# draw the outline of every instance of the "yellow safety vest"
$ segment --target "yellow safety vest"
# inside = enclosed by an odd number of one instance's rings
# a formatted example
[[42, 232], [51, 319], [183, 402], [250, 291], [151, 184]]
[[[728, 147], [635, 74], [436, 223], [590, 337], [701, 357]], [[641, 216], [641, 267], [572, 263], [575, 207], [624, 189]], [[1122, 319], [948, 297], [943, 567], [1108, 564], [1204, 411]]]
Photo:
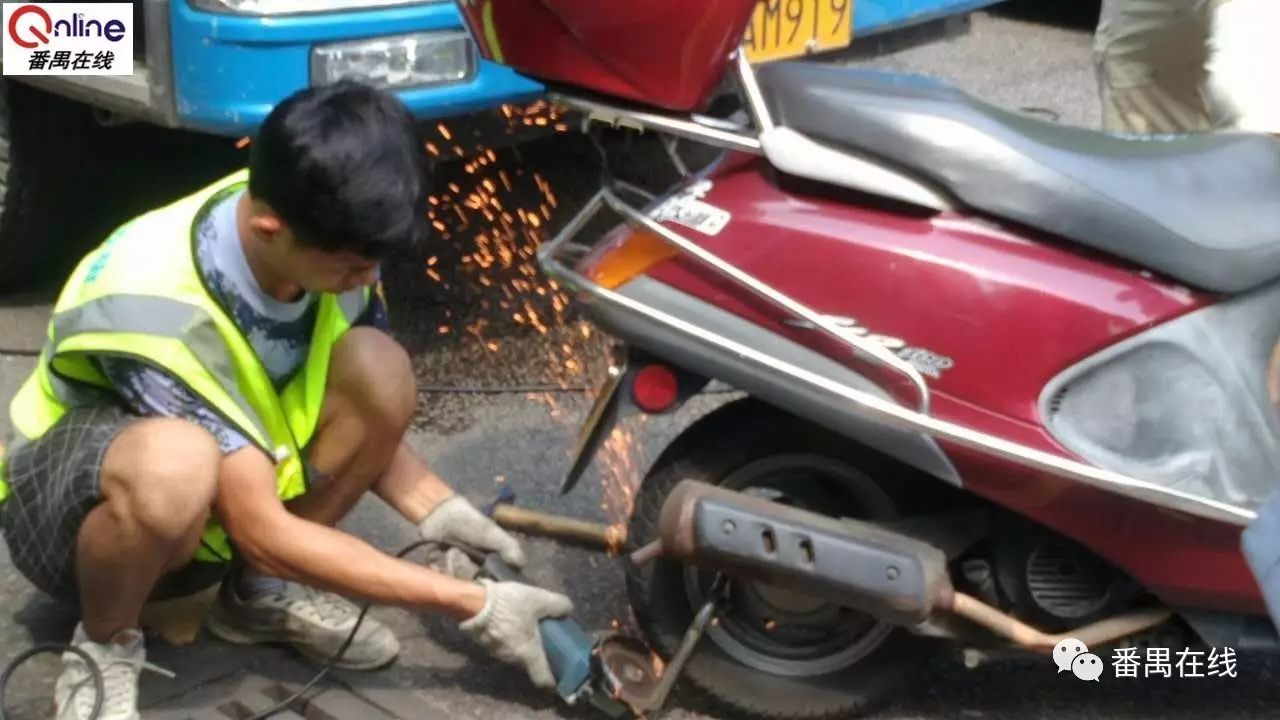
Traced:
[[[319, 421], [332, 348], [369, 303], [369, 289], [361, 288], [342, 295], [322, 294], [306, 362], [279, 392], [252, 346], [206, 287], [195, 262], [195, 229], [217, 202], [246, 186], [248, 174], [244, 169], [174, 203], [135, 218], [118, 229], [80, 262], [59, 295], [38, 364], [12, 401], [10, 411], [18, 445], [39, 438], [70, 408], [100, 402], [110, 386], [89, 357], [96, 355], [125, 356], [167, 371], [275, 461], [278, 494], [284, 501], [305, 493], [308, 481], [303, 454]], [[233, 553], [227, 535], [217, 522], [211, 519], [195, 559], [208, 562], [227, 562]], [[8, 495], [3, 463], [0, 459], [0, 503]]]

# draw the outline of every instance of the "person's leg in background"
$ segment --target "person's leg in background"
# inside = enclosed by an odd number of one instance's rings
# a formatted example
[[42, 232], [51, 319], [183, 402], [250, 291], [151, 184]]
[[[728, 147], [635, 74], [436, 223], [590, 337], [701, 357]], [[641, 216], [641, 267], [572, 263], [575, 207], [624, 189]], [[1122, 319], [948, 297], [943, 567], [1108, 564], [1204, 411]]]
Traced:
[[1280, 67], [1280, 3], [1275, 0], [1213, 0], [1207, 58], [1206, 95], [1215, 127], [1280, 135], [1280, 89], [1277, 85], [1275, 74]]
[[1242, 533], [1241, 546], [1245, 559], [1260, 589], [1273, 623], [1280, 629], [1280, 492], [1275, 492], [1267, 502], [1257, 509], [1257, 517]]
[[1103, 130], [1144, 135], [1204, 131], [1213, 128], [1204, 92], [1209, 25], [1210, 0], [1104, 0], [1094, 42], [1094, 59], [1102, 107]]

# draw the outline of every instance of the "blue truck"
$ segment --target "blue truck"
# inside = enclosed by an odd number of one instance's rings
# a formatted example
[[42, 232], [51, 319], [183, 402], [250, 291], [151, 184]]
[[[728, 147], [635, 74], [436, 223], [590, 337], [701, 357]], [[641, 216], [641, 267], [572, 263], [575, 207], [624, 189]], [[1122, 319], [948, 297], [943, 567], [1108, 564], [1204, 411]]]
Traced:
[[[228, 138], [250, 135], [277, 101], [300, 88], [345, 79], [360, 80], [395, 90], [420, 118], [463, 116], [534, 98], [543, 90], [538, 83], [479, 58], [452, 0], [139, 0], [133, 3], [134, 66], [132, 75], [108, 76], [45, 75], [5, 77], [0, 103], [0, 293], [20, 288], [49, 266], [53, 255], [74, 239], [77, 210], [68, 211], [67, 201], [86, 202], [84, 189], [73, 186], [75, 170], [95, 161], [86, 117], [96, 124], [140, 123]], [[838, 0], [854, 4], [852, 23], [855, 38], [923, 20], [972, 10], [995, 0]]]

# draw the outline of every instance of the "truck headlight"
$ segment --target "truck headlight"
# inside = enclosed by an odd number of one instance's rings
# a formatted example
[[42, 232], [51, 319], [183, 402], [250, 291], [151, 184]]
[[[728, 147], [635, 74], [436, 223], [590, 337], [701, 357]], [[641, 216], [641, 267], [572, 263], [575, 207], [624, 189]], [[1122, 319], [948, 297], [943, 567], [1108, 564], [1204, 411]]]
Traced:
[[348, 10], [361, 10], [413, 4], [424, 0], [191, 0], [192, 6], [210, 12], [268, 16], [328, 12]]
[[400, 88], [437, 85], [465, 80], [473, 74], [475, 63], [474, 46], [467, 32], [447, 31], [368, 39], [321, 45], [313, 48], [311, 62], [311, 85], [326, 85], [342, 80], [354, 80], [382, 88]]
[[1181, 346], [1157, 342], [1138, 346], [1072, 378], [1050, 395], [1045, 410], [1048, 428], [1063, 445], [1100, 467], [1199, 496], [1249, 507], [1268, 496], [1274, 485], [1274, 468], [1268, 467], [1267, 425], [1252, 403], [1234, 402], [1222, 379]]

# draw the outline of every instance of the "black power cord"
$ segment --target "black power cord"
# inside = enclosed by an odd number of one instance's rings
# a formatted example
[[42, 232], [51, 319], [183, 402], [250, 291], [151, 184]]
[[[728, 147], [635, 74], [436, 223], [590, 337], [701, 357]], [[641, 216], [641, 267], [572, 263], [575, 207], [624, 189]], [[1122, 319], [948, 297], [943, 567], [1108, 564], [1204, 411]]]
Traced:
[[[70, 645], [54, 644], [43, 644], [24, 651], [8, 664], [0, 675], [0, 720], [5, 720], [5, 695], [10, 678], [17, 668], [32, 658], [40, 654], [70, 652], [79, 656], [89, 668], [96, 693], [94, 706], [89, 718], [96, 720], [101, 712], [105, 691], [101, 670], [95, 661], [82, 649]], [[344, 642], [314, 677], [299, 690], [270, 708], [252, 716], [246, 720], [265, 720], [303, 698], [312, 688], [329, 674], [353, 642], [372, 604], [365, 602], [357, 619]], [[410, 544], [396, 554], [396, 558], [402, 558], [417, 549], [434, 542], [422, 540]]]
[[10, 678], [17, 668], [32, 658], [44, 654], [60, 654], [64, 652], [69, 652], [79, 656], [88, 666], [96, 693], [94, 704], [90, 717], [97, 718], [100, 713], [104, 701], [105, 689], [103, 677], [100, 669], [94, 660], [84, 650], [70, 645], [50, 644], [42, 644], [29, 649], [20, 654], [8, 664], [0, 675], [0, 720], [4, 720], [6, 714], [4, 710], [7, 690]]
[[[246, 720], [265, 720], [273, 715], [286, 709], [291, 705], [299, 700], [319, 682], [328, 675], [352, 643], [371, 606], [369, 602], [365, 602], [357, 619], [345, 641], [314, 677], [296, 692], [270, 708], [252, 716]], [[402, 558], [417, 549], [434, 542], [425, 540], [414, 542], [395, 554], [396, 558]]]

